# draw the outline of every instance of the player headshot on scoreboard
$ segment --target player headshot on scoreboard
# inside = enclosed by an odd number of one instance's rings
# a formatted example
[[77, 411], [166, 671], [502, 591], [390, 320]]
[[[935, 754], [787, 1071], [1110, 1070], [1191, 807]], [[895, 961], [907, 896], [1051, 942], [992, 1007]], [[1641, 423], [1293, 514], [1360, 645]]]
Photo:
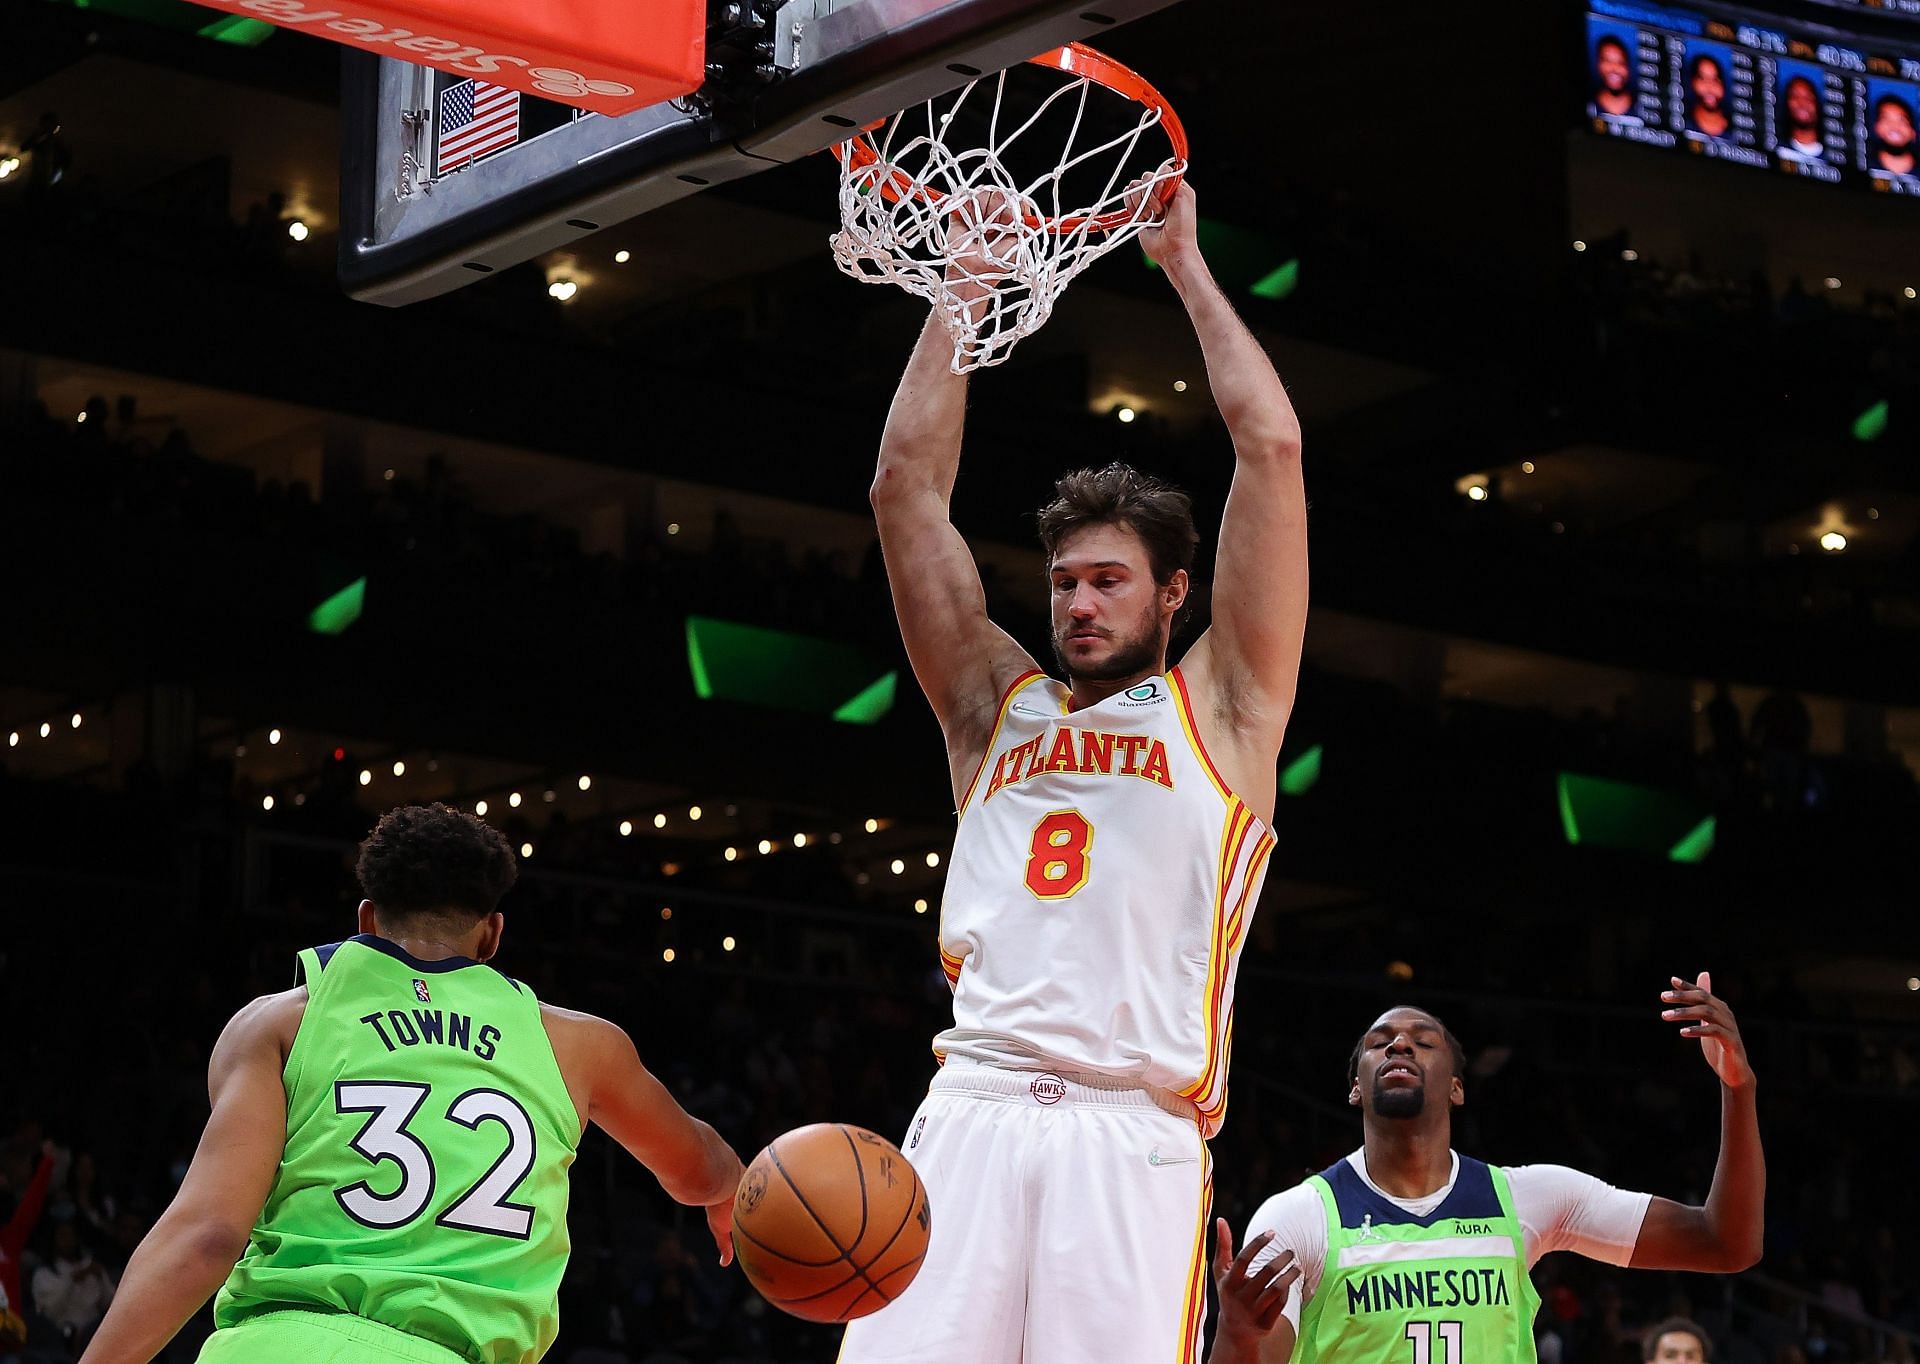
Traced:
[[1822, 127], [1821, 74], [1818, 68], [1802, 63], [1780, 61], [1775, 69], [1774, 130], [1776, 154], [1783, 159], [1801, 162], [1824, 161], [1826, 151]]
[[1715, 138], [1727, 138], [1732, 130], [1732, 122], [1728, 107], [1731, 67], [1728, 50], [1720, 44], [1688, 43], [1684, 71], [1685, 105], [1685, 126], [1692, 132]]
[[1589, 102], [1590, 115], [1620, 124], [1641, 125], [1633, 76], [1633, 54], [1638, 41], [1636, 33], [1590, 17], [1588, 24], [1588, 37], [1592, 66], [1592, 91]]
[[1878, 178], [1920, 179], [1920, 163], [1916, 153], [1916, 106], [1920, 104], [1920, 89], [1903, 83], [1876, 81], [1870, 84], [1868, 95], [1867, 140], [1867, 169]]

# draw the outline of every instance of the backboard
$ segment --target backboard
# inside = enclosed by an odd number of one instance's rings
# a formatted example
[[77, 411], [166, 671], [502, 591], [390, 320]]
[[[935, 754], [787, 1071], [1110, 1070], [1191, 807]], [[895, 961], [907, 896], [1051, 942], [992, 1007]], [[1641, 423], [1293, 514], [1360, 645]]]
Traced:
[[1075, 39], [1085, 39], [1170, 5], [1175, 0], [709, 0], [706, 84], [693, 95], [613, 118], [502, 90], [481, 80], [353, 50], [344, 56], [340, 276], [347, 291], [361, 300], [398, 305], [436, 296], [687, 195], [822, 151], [874, 120]]

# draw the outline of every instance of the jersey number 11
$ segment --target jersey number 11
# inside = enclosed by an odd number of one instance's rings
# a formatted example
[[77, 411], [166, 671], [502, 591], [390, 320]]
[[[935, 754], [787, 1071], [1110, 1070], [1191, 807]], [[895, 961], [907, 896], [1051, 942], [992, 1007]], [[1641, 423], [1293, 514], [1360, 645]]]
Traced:
[[[1436, 1323], [1421, 1321], [1408, 1322], [1404, 1332], [1413, 1345], [1413, 1364], [1463, 1364], [1461, 1348], [1463, 1322], [1447, 1320]], [[1436, 1331], [1442, 1342], [1442, 1358], [1434, 1358], [1432, 1337]]]

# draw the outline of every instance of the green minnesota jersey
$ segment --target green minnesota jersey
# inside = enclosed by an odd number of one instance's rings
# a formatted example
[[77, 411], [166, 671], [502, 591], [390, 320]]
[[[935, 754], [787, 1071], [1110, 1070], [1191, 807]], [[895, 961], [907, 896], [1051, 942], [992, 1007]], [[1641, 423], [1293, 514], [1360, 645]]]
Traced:
[[1327, 1219], [1327, 1247], [1319, 1286], [1301, 1313], [1296, 1364], [1536, 1364], [1532, 1322], [1540, 1300], [1528, 1274], [1524, 1236], [1504, 1170], [1461, 1156], [1454, 1188], [1436, 1210], [1419, 1217], [1373, 1191], [1345, 1159], [1307, 1181], [1319, 1193]]
[[576, 1152], [581, 1127], [531, 990], [488, 966], [463, 958], [422, 962], [385, 938], [365, 935], [299, 953], [309, 999], [283, 1074], [288, 1106], [286, 1144], [280, 1171], [248, 1247], [216, 1299], [216, 1328], [227, 1328], [260, 1314], [291, 1309], [353, 1314], [434, 1342], [478, 1364], [520, 1364], [540, 1359], [558, 1334], [557, 1294], [568, 1256], [568, 1171]]

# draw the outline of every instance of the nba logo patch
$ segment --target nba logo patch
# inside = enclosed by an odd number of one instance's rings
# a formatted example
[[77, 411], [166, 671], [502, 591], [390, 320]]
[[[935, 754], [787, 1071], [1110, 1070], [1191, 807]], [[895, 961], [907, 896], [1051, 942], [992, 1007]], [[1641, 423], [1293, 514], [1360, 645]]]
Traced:
[[913, 1133], [908, 1145], [909, 1151], [916, 1148], [922, 1136], [926, 1122], [926, 1115], [922, 1115], [917, 1119]]
[[421, 978], [414, 978], [413, 984], [416, 995], [420, 1002], [425, 1003], [430, 1002], [431, 996], [427, 985]]

